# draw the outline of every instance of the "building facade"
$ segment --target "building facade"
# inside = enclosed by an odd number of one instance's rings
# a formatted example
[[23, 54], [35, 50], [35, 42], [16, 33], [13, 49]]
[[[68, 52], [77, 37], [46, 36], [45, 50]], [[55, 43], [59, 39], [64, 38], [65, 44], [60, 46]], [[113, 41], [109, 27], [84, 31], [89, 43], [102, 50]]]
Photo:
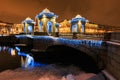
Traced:
[[[56, 20], [58, 17], [59, 16], [50, 11], [47, 8], [45, 9], [41, 12], [35, 16], [35, 20], [33, 20], [29, 17], [28, 17], [24, 20], [23, 20], [21, 24], [13, 24], [2, 22], [0, 22], [0, 34], [7, 34], [5, 35], [14, 34], [22, 34], [20, 33], [35, 35], [35, 33], [39, 33], [41, 34], [45, 33], [45, 35], [53, 35], [57, 33], [57, 34], [62, 33], [60, 34], [65, 33], [69, 33], [73, 34], [71, 33], [88, 34], [102, 34], [106, 32], [111, 32], [116, 31], [112, 28], [114, 27], [112, 27], [101, 25], [95, 24], [90, 22], [85, 18], [80, 15], [78, 15], [70, 20], [65, 20], [61, 22], [58, 23]], [[120, 30], [117, 26], [116, 28], [117, 32], [119, 30], [120, 32]]]
[[11, 30], [13, 26], [13, 23], [4, 22], [0, 21], [0, 35], [10, 35], [11, 34]]
[[63, 22], [60, 22], [59, 33], [70, 33], [71, 31], [70, 27], [71, 25], [69, 21], [65, 19]]

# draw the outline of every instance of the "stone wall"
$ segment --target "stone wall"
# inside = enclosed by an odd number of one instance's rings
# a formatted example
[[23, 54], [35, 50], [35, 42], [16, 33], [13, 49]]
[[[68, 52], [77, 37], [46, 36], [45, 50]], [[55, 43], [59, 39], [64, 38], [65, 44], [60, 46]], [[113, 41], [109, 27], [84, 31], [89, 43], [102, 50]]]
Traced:
[[104, 66], [107, 71], [114, 77], [117, 79], [115, 80], [120, 80], [120, 32], [114, 32], [116, 33], [111, 33], [107, 34], [110, 36], [105, 40], [107, 40], [106, 43], [106, 51], [103, 52], [103, 55], [101, 55], [101, 61], [102, 59], [101, 63], [102, 61], [105, 65]]
[[108, 42], [107, 44], [108, 46], [107, 51], [108, 49], [107, 56], [107, 63], [106, 68], [113, 76], [117, 78], [117, 80], [120, 80], [120, 43], [115, 44], [115, 42], [110, 42], [112, 43]]
[[45, 36], [34, 36], [33, 41], [33, 47], [32, 51], [34, 51], [35, 53], [35, 51], [39, 52], [44, 51], [46, 50], [48, 46], [53, 45], [54, 41], [51, 37]]
[[111, 33], [111, 37], [110, 40], [116, 42], [120, 42], [120, 32], [113, 32], [115, 33]]

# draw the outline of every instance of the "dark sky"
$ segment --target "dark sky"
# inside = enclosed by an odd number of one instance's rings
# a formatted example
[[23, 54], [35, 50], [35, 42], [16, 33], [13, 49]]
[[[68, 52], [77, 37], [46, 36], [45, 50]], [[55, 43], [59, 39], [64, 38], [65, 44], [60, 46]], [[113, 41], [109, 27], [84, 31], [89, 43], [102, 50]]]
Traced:
[[25, 19], [25, 18], [29, 16], [30, 17], [33, 19], [34, 19], [35, 15], [42, 11], [44, 8], [48, 8], [51, 11], [60, 16], [58, 18], [57, 20], [58, 22], [63, 20], [66, 19], [70, 19], [74, 17], [78, 14], [79, 14], [86, 18], [91, 22], [107, 25], [120, 26], [120, 0], [0, 0], [0, 20], [7, 22], [17, 23], [21, 23], [21, 21]]

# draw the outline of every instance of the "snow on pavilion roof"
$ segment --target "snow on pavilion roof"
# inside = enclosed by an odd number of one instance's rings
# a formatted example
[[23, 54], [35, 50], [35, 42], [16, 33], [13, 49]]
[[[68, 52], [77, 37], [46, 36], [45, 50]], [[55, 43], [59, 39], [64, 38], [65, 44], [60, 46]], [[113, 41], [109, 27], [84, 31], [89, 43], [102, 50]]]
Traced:
[[34, 23], [34, 19], [33, 21], [30, 17], [28, 17], [23, 21], [21, 22], [24, 23], [26, 22], [29, 23]]
[[73, 17], [71, 21], [70, 21], [72, 24], [77, 23], [80, 21], [87, 22], [89, 21], [80, 15], [77, 15], [74, 19]]
[[47, 8], [45, 9], [35, 17], [40, 19], [44, 17], [50, 18], [55, 17], [59, 17], [57, 15], [52, 12], [50, 12]]

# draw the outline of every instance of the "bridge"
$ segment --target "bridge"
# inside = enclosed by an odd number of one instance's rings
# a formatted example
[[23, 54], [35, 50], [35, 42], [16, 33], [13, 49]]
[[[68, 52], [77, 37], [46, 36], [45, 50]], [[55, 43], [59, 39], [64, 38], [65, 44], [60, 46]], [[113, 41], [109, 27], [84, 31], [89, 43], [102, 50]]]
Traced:
[[71, 35], [66, 37], [64, 36], [66, 35], [62, 35], [58, 37], [48, 36], [41, 36], [25, 35], [16, 35], [14, 39], [17, 38], [15, 42], [15, 46], [21, 47], [21, 50], [32, 53], [43, 52], [48, 48], [52, 46], [58, 45], [67, 46], [76, 49], [85, 53], [92, 58], [96, 62], [100, 69], [103, 69], [110, 73], [113, 76], [118, 80], [120, 80], [119, 75], [120, 77], [120, 67], [119, 69], [120, 63], [120, 43], [119, 32], [114, 32], [116, 33], [109, 33], [102, 35], [95, 36], [97, 35], [90, 36], [88, 35], [76, 35], [80, 37], [71, 37]]

